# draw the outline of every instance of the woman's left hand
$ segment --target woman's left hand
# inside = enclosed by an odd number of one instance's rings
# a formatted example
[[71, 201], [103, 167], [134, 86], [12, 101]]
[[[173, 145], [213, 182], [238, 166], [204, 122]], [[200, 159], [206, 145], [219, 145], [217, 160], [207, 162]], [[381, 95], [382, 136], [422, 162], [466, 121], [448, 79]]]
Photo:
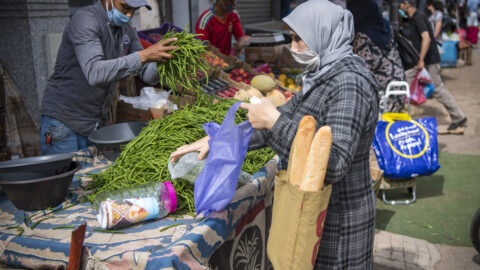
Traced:
[[281, 114], [272, 103], [271, 101], [266, 98], [261, 98], [261, 103], [258, 104], [242, 103], [240, 107], [244, 109], [248, 110], [247, 117], [251, 124], [253, 128], [260, 130], [265, 129], [271, 130], [277, 120]]

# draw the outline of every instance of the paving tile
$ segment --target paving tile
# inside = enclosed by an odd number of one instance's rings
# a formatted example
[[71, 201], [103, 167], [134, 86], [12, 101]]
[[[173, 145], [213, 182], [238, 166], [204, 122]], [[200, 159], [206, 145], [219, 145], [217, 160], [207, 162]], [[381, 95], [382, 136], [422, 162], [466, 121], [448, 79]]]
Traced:
[[382, 268], [386, 268], [390, 270], [394, 269], [397, 270], [402, 270], [406, 268], [404, 262], [396, 261], [379, 257], [374, 257], [374, 262], [377, 266], [378, 265], [382, 266]]

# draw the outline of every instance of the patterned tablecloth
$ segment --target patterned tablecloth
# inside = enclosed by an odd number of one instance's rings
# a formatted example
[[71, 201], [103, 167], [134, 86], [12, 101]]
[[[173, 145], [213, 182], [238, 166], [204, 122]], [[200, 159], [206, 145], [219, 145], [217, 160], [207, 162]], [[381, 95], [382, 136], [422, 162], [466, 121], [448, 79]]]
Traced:
[[[208, 218], [202, 220], [186, 215], [181, 218], [170, 217], [143, 223], [123, 229], [123, 233], [109, 233], [94, 230], [100, 228], [95, 215], [95, 210], [90, 203], [78, 204], [80, 195], [85, 192], [82, 188], [90, 173], [95, 173], [106, 169], [112, 163], [104, 159], [92, 156], [89, 151], [78, 152], [77, 161], [82, 162], [82, 168], [74, 177], [67, 200], [61, 205], [53, 209], [32, 212], [17, 210], [6, 196], [0, 189], [0, 262], [13, 267], [52, 269], [64, 269], [68, 262], [71, 232], [75, 228], [87, 222], [87, 229], [84, 245], [84, 255], [82, 259], [82, 269], [209, 269], [266, 269], [269, 263], [266, 254], [266, 241], [271, 220], [271, 208], [273, 200], [273, 181], [278, 161], [273, 159], [254, 175], [255, 180], [238, 189], [232, 202], [224, 211], [212, 213]], [[181, 224], [165, 230], [161, 229], [174, 224]], [[23, 230], [22, 235], [16, 235]]]

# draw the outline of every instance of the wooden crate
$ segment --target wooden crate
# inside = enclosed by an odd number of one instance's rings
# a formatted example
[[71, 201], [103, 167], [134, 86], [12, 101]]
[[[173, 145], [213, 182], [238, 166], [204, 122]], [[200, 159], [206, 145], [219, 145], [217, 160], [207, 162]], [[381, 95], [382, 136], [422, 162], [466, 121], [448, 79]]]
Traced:
[[[170, 114], [167, 109], [159, 109], [151, 108], [148, 110], [134, 109], [132, 105], [119, 100], [117, 103], [116, 118], [117, 123], [137, 121], [143, 122], [147, 122], [154, 119], [161, 119]], [[186, 96], [176, 98], [172, 96], [169, 96], [169, 100], [178, 105], [179, 110], [180, 109], [190, 104], [194, 104], [197, 98], [193, 96], [185, 95]]]

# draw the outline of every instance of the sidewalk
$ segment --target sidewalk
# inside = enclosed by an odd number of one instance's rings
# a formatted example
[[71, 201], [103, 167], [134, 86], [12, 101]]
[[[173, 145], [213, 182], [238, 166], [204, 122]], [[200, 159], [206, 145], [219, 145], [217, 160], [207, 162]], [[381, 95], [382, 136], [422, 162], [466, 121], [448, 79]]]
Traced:
[[[404, 269], [447, 270], [480, 269], [480, 254], [472, 247], [451, 246], [430, 243], [424, 240], [378, 230], [375, 237], [374, 256], [375, 269], [381, 270]], [[480, 70], [480, 50], [478, 46], [473, 52], [472, 59], [473, 65], [446, 69], [442, 69], [442, 77], [446, 86], [457, 101], [461, 109], [466, 113], [468, 120], [464, 135], [442, 135], [438, 137], [439, 151], [463, 154], [471, 154], [480, 155], [480, 78], [478, 70]], [[448, 125], [450, 120], [445, 108], [435, 100], [431, 99], [422, 105], [412, 107], [412, 116], [415, 118], [436, 116], [439, 125]]]
[[379, 230], [377, 230], [375, 235], [374, 254], [374, 267], [378, 270], [410, 269], [427, 270], [445, 270], [449, 269], [462, 270], [467, 270], [480, 269], [480, 256], [474, 248], [470, 247], [464, 247], [450, 246], [430, 243], [424, 240], [401, 235]]

